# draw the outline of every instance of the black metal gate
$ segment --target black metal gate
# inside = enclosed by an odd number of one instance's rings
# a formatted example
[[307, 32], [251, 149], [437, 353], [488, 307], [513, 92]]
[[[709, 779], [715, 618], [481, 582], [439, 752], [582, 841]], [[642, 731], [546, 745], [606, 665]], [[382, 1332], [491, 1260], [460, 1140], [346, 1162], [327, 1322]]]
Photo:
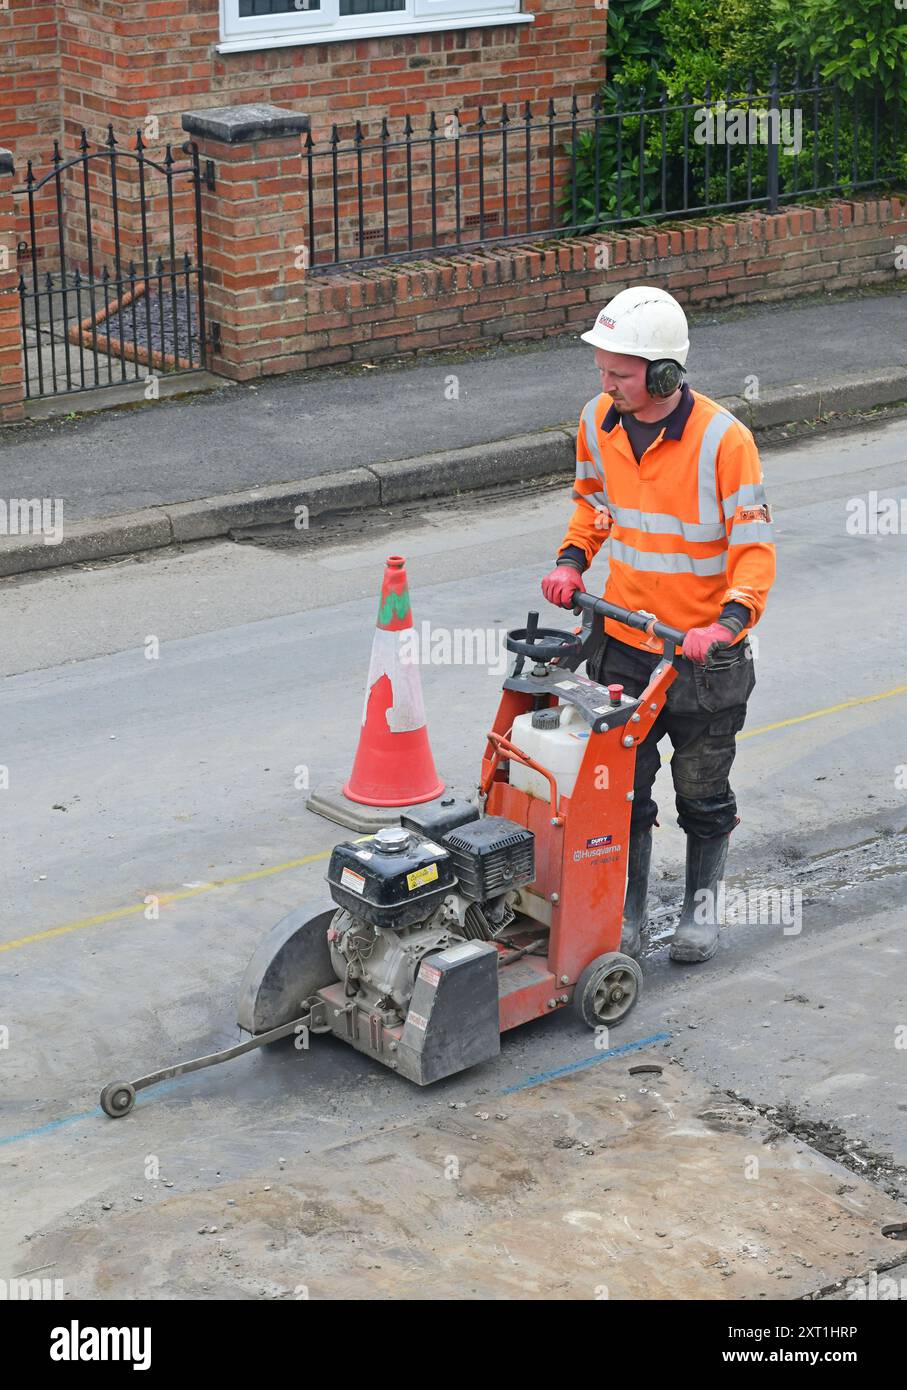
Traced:
[[140, 131], [133, 149], [120, 149], [110, 125], [105, 143], [93, 149], [83, 128], [77, 156], [65, 160], [55, 140], [50, 170], [41, 176], [28, 160], [26, 183], [15, 191], [27, 200], [28, 241], [18, 246], [24, 265], [19, 281], [27, 398], [96, 389], [205, 367], [206, 351], [200, 160], [193, 141], [180, 147], [189, 162], [177, 163], [169, 143], [161, 159], [151, 159]]

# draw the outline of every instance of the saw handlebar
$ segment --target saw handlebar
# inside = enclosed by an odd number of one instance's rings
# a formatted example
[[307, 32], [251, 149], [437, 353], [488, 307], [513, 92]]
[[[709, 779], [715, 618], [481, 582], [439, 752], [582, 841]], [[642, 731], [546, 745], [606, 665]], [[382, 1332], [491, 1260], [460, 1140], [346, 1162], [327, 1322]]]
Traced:
[[606, 617], [629, 626], [652, 634], [680, 648], [687, 634], [662, 623], [653, 615], [640, 610], [626, 610], [583, 591], [577, 591], [573, 597], [573, 606], [576, 611], [584, 610], [602, 617]]

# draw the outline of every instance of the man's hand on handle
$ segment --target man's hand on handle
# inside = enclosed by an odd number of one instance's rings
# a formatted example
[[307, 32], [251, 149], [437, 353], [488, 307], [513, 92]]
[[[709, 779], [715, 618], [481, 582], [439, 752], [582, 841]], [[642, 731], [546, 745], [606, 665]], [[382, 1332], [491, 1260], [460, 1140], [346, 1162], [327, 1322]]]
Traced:
[[577, 590], [585, 592], [581, 575], [577, 569], [569, 565], [559, 565], [542, 580], [541, 586], [543, 594], [550, 603], [566, 608], [571, 608], [573, 595]]
[[733, 642], [735, 634], [727, 627], [717, 622], [705, 627], [691, 628], [687, 633], [682, 646], [682, 655], [697, 663], [704, 663], [716, 648], [727, 646]]
[[[746, 607], [729, 603], [722, 612], [720, 620], [705, 626], [691, 628], [686, 633], [668, 626], [642, 610], [626, 610], [587, 595], [579, 569], [571, 563], [562, 562], [542, 580], [541, 587], [545, 598], [553, 604], [566, 608], [577, 607], [589, 608], [634, 628], [641, 629], [681, 646], [682, 656], [698, 664], [704, 664], [715, 650], [731, 645], [744, 627], [744, 619], [731, 610], [739, 608], [741, 614], [748, 616]], [[576, 601], [577, 593], [585, 597], [580, 605]]]

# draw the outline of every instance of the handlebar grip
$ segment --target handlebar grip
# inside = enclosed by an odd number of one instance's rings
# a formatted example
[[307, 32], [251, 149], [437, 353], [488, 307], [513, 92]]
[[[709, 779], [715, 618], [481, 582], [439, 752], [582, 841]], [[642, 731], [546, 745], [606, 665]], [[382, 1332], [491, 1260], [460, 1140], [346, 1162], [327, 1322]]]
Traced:
[[582, 591], [577, 591], [573, 597], [573, 605], [578, 611], [583, 609], [602, 617], [608, 617], [629, 627], [644, 631], [651, 631], [659, 637], [681, 647], [686, 636], [684, 632], [665, 625], [656, 619], [653, 624], [652, 619], [641, 612], [620, 608], [602, 599]]

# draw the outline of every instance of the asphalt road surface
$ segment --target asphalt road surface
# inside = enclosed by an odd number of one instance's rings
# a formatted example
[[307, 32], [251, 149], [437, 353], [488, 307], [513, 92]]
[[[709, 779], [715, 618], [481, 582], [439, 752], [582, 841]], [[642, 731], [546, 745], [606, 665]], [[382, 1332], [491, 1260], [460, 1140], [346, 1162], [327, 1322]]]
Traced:
[[[571, 506], [566, 485], [369, 515], [243, 544], [222, 543], [2, 583], [0, 766], [5, 766], [0, 909], [0, 1023], [9, 1030], [0, 1058], [1, 1265], [24, 1270], [35, 1232], [105, 1220], [108, 1211], [257, 1174], [351, 1136], [464, 1100], [468, 1104], [591, 1055], [591, 1035], [569, 1010], [505, 1036], [499, 1060], [422, 1091], [331, 1039], [317, 1038], [307, 1053], [279, 1047], [144, 1093], [129, 1119], [112, 1124], [96, 1108], [101, 1085], [234, 1043], [236, 985], [261, 935], [300, 900], [323, 892], [327, 852], [346, 833], [305, 810], [306, 788], [348, 774], [355, 746], [384, 556], [405, 554], [417, 626], [482, 633], [490, 663], [422, 664], [421, 673], [435, 760], [449, 783], [470, 791], [500, 690], [499, 634], [539, 608], [545, 624], [571, 625], [539, 595]], [[642, 1001], [620, 1027], [621, 1044], [669, 1033], [663, 1044], [701, 1079], [780, 1112], [779, 1124], [895, 1192], [907, 1190], [907, 1011], [904, 938], [907, 873], [907, 536], [848, 532], [849, 501], [907, 497], [907, 422], [897, 421], [764, 454], [766, 488], [776, 510], [780, 574], [758, 633], [757, 682], [732, 778], [742, 814], [728, 860], [728, 887], [775, 889], [800, 906], [796, 931], [767, 921], [727, 926], [717, 958], [701, 968], [670, 965], [662, 943], [682, 895], [682, 836], [675, 824], [669, 770], [662, 768], [651, 904], [655, 931]], [[146, 1180], [148, 1155], [158, 1156], [162, 1180]], [[604, 554], [592, 573], [604, 583]]]

